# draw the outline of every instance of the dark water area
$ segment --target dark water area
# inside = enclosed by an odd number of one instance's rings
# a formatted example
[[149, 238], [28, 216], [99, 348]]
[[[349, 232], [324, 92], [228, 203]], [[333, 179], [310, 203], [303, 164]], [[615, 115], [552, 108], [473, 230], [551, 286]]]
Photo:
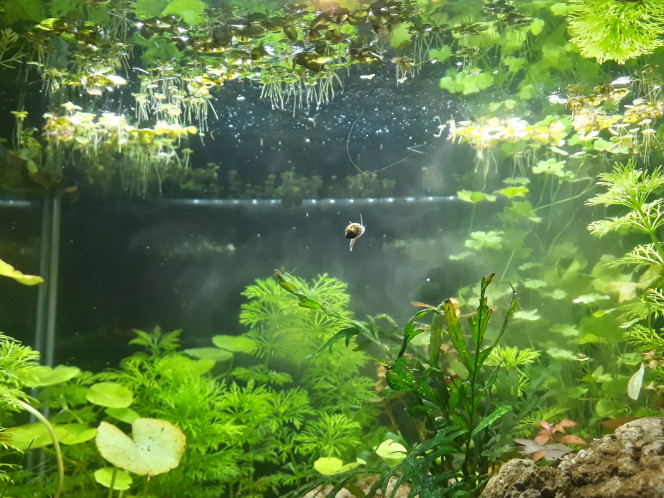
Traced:
[[[256, 278], [269, 278], [276, 268], [310, 279], [323, 272], [348, 283], [352, 309], [361, 317], [385, 312], [402, 321], [414, 312], [409, 302], [427, 300], [437, 305], [458, 287], [463, 269], [447, 261], [447, 255], [457, 248], [463, 236], [463, 221], [469, 215], [468, 205], [454, 198], [415, 198], [308, 200], [296, 208], [283, 208], [278, 201], [220, 201], [160, 200], [121, 204], [64, 203], [62, 223], [62, 242], [58, 304], [56, 362], [93, 366], [101, 356], [107, 363], [126, 356], [132, 328], [150, 330], [157, 324], [165, 330], [184, 329], [181, 340], [185, 346], [207, 346], [212, 335], [244, 332], [237, 320], [243, 298], [241, 291]], [[349, 221], [359, 221], [360, 213], [367, 230], [351, 251], [342, 231]]]
[[[39, 200], [29, 201], [9, 196], [0, 198], [0, 246], [3, 254], [11, 254], [11, 264], [26, 274], [38, 274], [40, 270], [41, 248], [42, 211], [43, 207]], [[40, 286], [25, 286], [17, 285], [13, 280], [4, 278], [0, 282], [0, 331], [16, 338], [29, 344], [34, 341], [39, 292]]]

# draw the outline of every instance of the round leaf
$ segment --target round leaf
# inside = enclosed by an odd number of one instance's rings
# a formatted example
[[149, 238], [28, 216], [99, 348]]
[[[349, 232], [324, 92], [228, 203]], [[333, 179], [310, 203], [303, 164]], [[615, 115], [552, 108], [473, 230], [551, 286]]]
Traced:
[[70, 424], [66, 424], [58, 427], [66, 431], [63, 435], [58, 437], [59, 442], [63, 444], [72, 445], [79, 444], [90, 440], [95, 437], [97, 430], [96, 428], [87, 426], [86, 424], [76, 423], [72, 423]]
[[101, 455], [112, 464], [127, 471], [140, 475], [155, 475], [163, 473], [177, 467], [183, 455], [186, 444], [186, 437], [181, 430], [169, 422], [163, 420], [147, 418], [138, 418], [132, 425], [132, 439], [115, 426], [106, 422], [101, 423], [97, 431], [96, 443]]
[[113, 382], [101, 382], [91, 386], [86, 396], [87, 400], [92, 403], [98, 405], [111, 408], [125, 408], [131, 405], [133, 401], [133, 394], [128, 388], [120, 384]]
[[[26, 424], [9, 428], [3, 431], [2, 436], [3, 443], [11, 445], [21, 450], [35, 449], [47, 446], [52, 444], [52, 440], [44, 424], [39, 423]], [[67, 434], [66, 428], [62, 426], [52, 426], [59, 441]]]
[[323, 475], [332, 475], [340, 472], [343, 465], [343, 461], [335, 457], [324, 457], [316, 460], [313, 465], [314, 469], [318, 472]]
[[213, 360], [217, 362], [221, 362], [230, 360], [233, 356], [231, 352], [223, 349], [211, 347], [205, 347], [201, 348], [184, 349], [184, 352], [189, 355], [199, 359], [209, 359]]
[[248, 338], [240, 336], [218, 335], [213, 337], [212, 341], [215, 346], [233, 352], [238, 352], [250, 354], [256, 349], [256, 345], [254, 341]]
[[113, 483], [113, 490], [124, 491], [129, 489], [133, 480], [130, 474], [122, 470], [112, 467], [104, 467], [94, 472], [95, 480], [100, 484], [108, 488], [110, 488], [113, 478], [113, 474], [115, 471], [115, 480]]
[[387, 439], [376, 448], [376, 454], [391, 467], [393, 467], [407, 457], [407, 449], [402, 445], [393, 441], [392, 439]]
[[47, 366], [40, 366], [36, 367], [29, 372], [33, 379], [31, 383], [34, 387], [41, 387], [65, 382], [79, 375], [81, 370], [77, 367], [71, 366], [59, 365], [54, 368]]
[[140, 417], [138, 413], [133, 410], [129, 408], [107, 408], [105, 411], [108, 415], [128, 424], [132, 424], [136, 419]]

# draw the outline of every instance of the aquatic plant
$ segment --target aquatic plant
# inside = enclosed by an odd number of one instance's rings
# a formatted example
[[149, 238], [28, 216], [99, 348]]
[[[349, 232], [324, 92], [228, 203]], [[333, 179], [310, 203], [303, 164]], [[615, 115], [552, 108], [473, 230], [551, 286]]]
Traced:
[[[39, 353], [0, 332], [0, 404], [6, 411], [17, 412], [23, 410], [24, 406], [34, 402], [31, 397], [27, 395], [24, 389], [29, 382], [31, 372], [38, 367]], [[17, 465], [5, 462], [0, 467], [0, 481], [4, 482], [12, 480], [8, 471], [17, 469]], [[3, 440], [3, 445], [7, 450], [20, 451], [7, 440]]]
[[598, 185], [606, 187], [606, 191], [595, 196], [587, 201], [587, 205], [621, 206], [628, 209], [627, 214], [593, 222], [588, 226], [588, 230], [595, 235], [602, 237], [612, 232], [627, 230], [640, 232], [648, 236], [652, 243], [645, 245], [639, 245], [632, 251], [614, 263], [616, 265], [634, 265], [639, 268], [662, 264], [664, 260], [664, 250], [657, 236], [657, 230], [664, 222], [664, 218], [661, 213], [663, 200], [652, 195], [659, 193], [664, 187], [664, 176], [659, 167], [649, 173], [641, 169], [636, 169], [635, 161], [630, 161], [625, 164], [619, 164], [615, 166], [612, 172], [599, 174]]
[[66, 149], [81, 159], [76, 168], [87, 176], [88, 181], [92, 181], [96, 178], [105, 178], [105, 184], [113, 183], [118, 184], [124, 191], [143, 197], [147, 195], [149, 187], [156, 183], [160, 191], [162, 177], [167, 177], [169, 169], [186, 169], [189, 163], [186, 149], [179, 151], [181, 142], [187, 139], [189, 135], [199, 133], [194, 126], [183, 127], [176, 123], [158, 121], [153, 128], [138, 128], [130, 124], [124, 116], [104, 111], [99, 117], [93, 113], [83, 112], [80, 106], [69, 102], [62, 105], [66, 114], [46, 113], [43, 134], [46, 143], [58, 149]]
[[[38, 424], [29, 424], [35, 430], [28, 430], [27, 438], [22, 441], [15, 427], [3, 429], [2, 446], [10, 453], [21, 453], [29, 448], [49, 444], [53, 445], [57, 469], [57, 486], [54, 492], [56, 498], [62, 494], [64, 483], [64, 464], [59, 441], [65, 434], [61, 431], [57, 434], [55, 428], [45, 416], [34, 407], [39, 405], [34, 398], [26, 394], [27, 389], [63, 382], [78, 374], [78, 369], [74, 368], [57, 370], [39, 365], [39, 352], [0, 332], [0, 405], [6, 410], [2, 419], [8, 420], [7, 413], [25, 411], [38, 420]], [[5, 461], [0, 466], [0, 481], [6, 482], [8, 486], [14, 482], [14, 476], [22, 470], [19, 464]], [[41, 442], [37, 443], [38, 433], [42, 433]]]
[[[374, 421], [372, 403], [376, 398], [372, 380], [360, 373], [367, 357], [340, 347], [329, 357], [307, 362], [306, 357], [340, 329], [341, 320], [316, 314], [309, 310], [292, 310], [292, 297], [282, 292], [278, 284], [271, 279], [257, 281], [243, 292], [249, 301], [243, 305], [240, 322], [250, 327], [249, 331], [239, 336], [219, 335], [213, 338], [214, 347], [194, 348], [179, 352], [178, 341], [179, 331], [164, 333], [158, 327], [151, 333], [138, 331], [133, 343], [146, 349], [124, 360], [119, 370], [102, 373], [99, 377], [126, 385], [135, 396], [130, 408], [143, 416], [163, 418], [178, 426], [187, 436], [187, 449], [180, 465], [151, 485], [151, 490], [186, 489], [185, 496], [216, 496], [224, 492], [240, 496], [258, 496], [269, 489], [275, 491], [301, 484], [313, 474], [313, 462], [322, 457], [336, 456], [349, 459], [363, 444], [362, 431]], [[311, 283], [297, 280], [308, 291], [332, 304], [341, 317], [350, 317], [344, 283], [323, 274]], [[207, 374], [216, 363], [223, 369], [222, 377], [216, 378]], [[282, 470], [268, 470], [276, 465]]]
[[556, 424], [552, 424], [542, 420], [537, 421], [541, 429], [536, 437], [532, 440], [520, 438], [515, 438], [514, 441], [518, 444], [523, 445], [522, 454], [531, 454], [531, 459], [535, 462], [543, 458], [550, 460], [559, 460], [563, 455], [573, 451], [567, 444], [582, 445], [587, 445], [588, 443], [580, 437], [575, 435], [565, 434], [565, 429], [577, 426], [575, 421], [565, 419]]
[[[4, 37], [22, 54], [11, 60], [18, 78], [35, 74], [42, 80], [49, 113], [59, 117], [58, 105], [70, 100], [85, 113], [99, 115], [106, 112], [129, 123], [128, 109], [133, 109], [137, 130], [153, 130], [157, 121], [187, 129], [194, 125], [200, 134], [208, 131], [208, 116], [216, 116], [212, 98], [226, 82], [241, 79], [256, 83], [275, 108], [286, 109], [325, 104], [333, 99], [352, 65], [380, 66], [388, 63], [394, 66], [397, 83], [416, 76], [425, 62], [438, 63], [455, 56], [463, 68], [442, 78], [443, 86], [452, 91], [470, 92], [523, 79], [526, 53], [532, 51], [531, 41], [545, 32], [556, 32], [556, 23], [538, 18], [537, 11], [549, 11], [548, 6], [519, 6], [504, 2], [454, 2], [444, 5], [413, 1], [329, 4], [325, 3], [283, 5], [239, 2], [217, 7], [201, 1], [99, 2], [81, 8], [54, 0], [47, 1], [27, 0], [20, 8], [4, 0], [0, 20], [7, 26]], [[189, 166], [189, 155], [175, 154], [167, 143], [158, 151], [149, 140], [142, 144], [127, 144], [122, 153], [126, 161], [109, 154], [97, 154], [74, 182], [84, 179], [96, 185], [112, 182], [115, 175], [107, 170], [120, 171], [122, 188], [143, 196], [146, 175], [159, 179], [187, 176], [180, 171], [166, 171], [172, 166]], [[78, 155], [68, 155], [72, 142], [56, 141], [44, 146], [44, 157], [37, 157], [35, 149], [20, 148], [16, 151], [33, 180], [48, 187], [63, 181], [78, 164]], [[76, 136], [79, 151], [106, 143], [106, 136]], [[547, 66], [540, 60], [541, 72], [554, 65], [561, 71], [563, 66], [547, 56]], [[35, 139], [39, 141], [42, 123], [32, 118]], [[500, 63], [487, 56], [496, 46]], [[535, 91], [523, 91], [523, 99], [533, 98]], [[60, 168], [71, 157], [71, 167]]]
[[[454, 300], [448, 299], [440, 307], [428, 306], [414, 315], [404, 327], [401, 337], [393, 330], [385, 331], [378, 328], [375, 321], [363, 322], [346, 319], [346, 326], [324, 344], [316, 354], [316, 358], [324, 357], [337, 342], [354, 343], [357, 350], [372, 344], [387, 356], [385, 379], [392, 391], [407, 394], [412, 399], [406, 402], [412, 413], [420, 413], [423, 422], [422, 439], [414, 442], [408, 454], [389, 470], [385, 470], [370, 492], [369, 497], [380, 487], [385, 495], [388, 482], [393, 475], [398, 478], [392, 493], [402, 484], [409, 481], [412, 493], [421, 496], [438, 496], [442, 493], [475, 493], [485, 481], [489, 463], [489, 455], [497, 443], [490, 430], [491, 425], [512, 408], [508, 405], [497, 406], [489, 401], [489, 394], [497, 376], [497, 367], [485, 376], [482, 367], [505, 331], [516, 306], [516, 295], [512, 295], [501, 327], [494, 339], [485, 345], [485, 334], [494, 309], [487, 305], [486, 290], [496, 275], [492, 274], [482, 280], [478, 308], [468, 318], [471, 340], [466, 340]], [[288, 275], [276, 271], [275, 278], [281, 287], [296, 297], [300, 307], [315, 310], [320, 314], [332, 318], [341, 318], [332, 304], [313, 296]], [[336, 475], [336, 485], [329, 496], [350, 483], [361, 473], [379, 472], [369, 468], [351, 469]], [[448, 365], [440, 351], [446, 336], [458, 353], [461, 369]], [[422, 325], [421, 320], [428, 315], [433, 316], [429, 326]], [[415, 343], [429, 345], [424, 354]], [[428, 335], [422, 343], [419, 335]], [[419, 420], [416, 415], [410, 424]], [[442, 327], [446, 323], [447, 335]]]
[[621, 308], [627, 329], [626, 338], [642, 355], [640, 366], [632, 376], [626, 388], [631, 399], [638, 399], [645, 373], [644, 362], [656, 372], [655, 378], [662, 378], [658, 360], [661, 345], [654, 325], [656, 318], [662, 315], [663, 307], [661, 282], [664, 268], [664, 249], [659, 236], [659, 229], [664, 223], [662, 212], [662, 199], [658, 196], [664, 188], [664, 176], [660, 166], [651, 171], [638, 168], [633, 160], [623, 164], [616, 165], [610, 173], [600, 174], [598, 184], [604, 187], [605, 191], [588, 200], [588, 205], [618, 206], [628, 211], [624, 214], [596, 221], [588, 225], [588, 230], [600, 238], [614, 232], [636, 232], [648, 236], [649, 243], [638, 244], [624, 255], [605, 262], [610, 267], [632, 267], [635, 271], [644, 270], [636, 282], [630, 275], [613, 283], [612, 291], [620, 293], [621, 301], [627, 301]]
[[[349, 309], [350, 298], [346, 292], [346, 284], [323, 273], [310, 282], [292, 276], [294, 283], [315, 299], [324, 300], [336, 315], [326, 315], [307, 309], [293, 309], [293, 298], [284, 292], [274, 279], [257, 280], [255, 284], [248, 286], [243, 294], [250, 300], [242, 308], [239, 321], [251, 328], [242, 336], [251, 341], [253, 348], [245, 353], [262, 360], [263, 371], [273, 371], [276, 365], [306, 390], [312, 405], [317, 407], [319, 414], [326, 413], [332, 417], [342, 414], [344, 418], [337, 421], [340, 428], [345, 424], [349, 427], [355, 427], [354, 437], [358, 436], [358, 429], [371, 421], [374, 411], [370, 406], [376, 397], [372, 379], [361, 373], [367, 359], [366, 355], [337, 347], [329, 355], [316, 357], [315, 362], [308, 359], [318, 351], [320, 344], [329, 340], [341, 329], [352, 315]], [[317, 457], [331, 455], [332, 448], [323, 449], [324, 439], [314, 438], [321, 446], [314, 450], [305, 452], [302, 446], [297, 451]], [[348, 456], [341, 445], [332, 451], [339, 456]], [[230, 374], [245, 373], [247, 369], [233, 369]], [[320, 432], [326, 424], [312, 430]], [[306, 424], [303, 433], [309, 433]], [[248, 367], [252, 372], [256, 367]]]
[[24, 285], [35, 285], [44, 282], [43, 278], [35, 275], [28, 275], [24, 274], [9, 264], [4, 261], [0, 259], [0, 276], [3, 276], [11, 278]]
[[578, 46], [583, 56], [595, 58], [600, 63], [610, 59], [622, 64], [628, 60], [642, 55], [651, 53], [663, 44], [658, 38], [664, 31], [664, 6], [656, 0], [641, 0], [637, 2], [618, 2], [611, 0], [575, 0], [572, 4], [572, 9], [568, 16], [569, 28], [573, 36], [570, 41]]

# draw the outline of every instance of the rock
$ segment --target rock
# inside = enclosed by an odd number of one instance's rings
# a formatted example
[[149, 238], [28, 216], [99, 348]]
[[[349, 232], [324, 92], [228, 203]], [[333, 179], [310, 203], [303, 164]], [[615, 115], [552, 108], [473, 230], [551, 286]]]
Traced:
[[628, 423], [616, 429], [615, 433], [595, 441], [586, 449], [565, 455], [557, 467], [539, 467], [529, 460], [515, 459], [508, 462], [489, 481], [482, 495], [483, 498], [617, 498], [664, 497], [664, 418], [642, 418]]
[[521, 498], [552, 498], [556, 495], [553, 490], [555, 481], [555, 469], [548, 467], [538, 467], [532, 460], [512, 459], [502, 466], [498, 474], [490, 479], [483, 493], [482, 497]]

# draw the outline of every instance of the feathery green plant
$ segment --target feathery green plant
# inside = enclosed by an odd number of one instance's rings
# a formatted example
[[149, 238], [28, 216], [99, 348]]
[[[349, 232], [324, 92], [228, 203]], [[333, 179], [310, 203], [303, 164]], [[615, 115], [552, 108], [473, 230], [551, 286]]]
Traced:
[[314, 361], [309, 360], [321, 346], [343, 328], [352, 315], [348, 308], [350, 299], [346, 291], [346, 284], [323, 273], [310, 282], [293, 276], [287, 276], [298, 289], [303, 289], [311, 299], [325, 302], [331, 314], [318, 313], [305, 307], [293, 307], [293, 297], [285, 293], [275, 279], [258, 280], [242, 293], [250, 300], [241, 306], [240, 323], [250, 326], [249, 331], [241, 337], [251, 340], [254, 346], [248, 354], [262, 360], [262, 369], [240, 367], [232, 370], [231, 375], [237, 377], [238, 373], [243, 376], [279, 369], [297, 380], [300, 385], [307, 390], [312, 404], [320, 411], [330, 414], [343, 413], [351, 419], [363, 423], [368, 422], [373, 411], [368, 409], [372, 401], [376, 400], [374, 385], [372, 379], [360, 373], [368, 358], [362, 353], [352, 352], [343, 347], [333, 348], [330, 355], [318, 355]]
[[[470, 493], [477, 492], [486, 480], [489, 463], [488, 455], [495, 443], [495, 438], [488, 429], [497, 420], [512, 408], [508, 405], [495, 406], [490, 400], [491, 389], [496, 380], [498, 368], [493, 368], [486, 377], [482, 367], [505, 331], [516, 306], [516, 294], [513, 293], [501, 327], [494, 339], [485, 345], [485, 336], [493, 311], [487, 304], [486, 289], [496, 275], [482, 278], [479, 302], [476, 312], [469, 316], [470, 340], [466, 340], [453, 300], [448, 299], [439, 307], [428, 307], [416, 313], [408, 322], [399, 337], [391, 331], [383, 331], [377, 327], [375, 321], [363, 322], [347, 319], [346, 326], [321, 347], [315, 358], [322, 356], [324, 351], [343, 339], [348, 346], [353, 340], [359, 349], [374, 344], [388, 354], [386, 380], [391, 390], [410, 394], [414, 399], [414, 405], [410, 407], [410, 413], [423, 413], [426, 420], [425, 440], [415, 444], [404, 460], [382, 474], [379, 485], [372, 488], [371, 494], [381, 487], [385, 497], [389, 478], [399, 476], [391, 497], [402, 483], [409, 482], [412, 488], [409, 496], [436, 497], [447, 495], [466, 496]], [[301, 308], [314, 309], [333, 318], [339, 318], [331, 305], [323, 300], [316, 299], [290, 277], [277, 271], [274, 276], [280, 286], [296, 297]], [[458, 353], [465, 372], [460, 374], [447, 369], [440, 354], [444, 324], [447, 324], [447, 336]], [[429, 334], [428, 353], [422, 353], [413, 340], [425, 331]], [[356, 475], [355, 469], [337, 476], [344, 483]], [[431, 314], [431, 323], [428, 327], [421, 325], [421, 319]]]
[[[38, 366], [39, 353], [22, 344], [0, 332], [0, 406], [3, 410], [16, 412], [23, 410], [23, 404], [33, 402], [24, 390], [26, 380], [30, 378], [31, 371]], [[7, 482], [12, 480], [8, 471], [18, 470], [16, 465], [3, 462], [0, 466], [0, 482]], [[13, 445], [3, 439], [0, 443], [5, 450], [19, 451]]]
[[[660, 333], [655, 328], [655, 319], [664, 315], [664, 290], [661, 286], [664, 273], [664, 250], [659, 234], [660, 229], [664, 223], [664, 201], [659, 195], [664, 188], [664, 174], [659, 166], [649, 173], [637, 168], [633, 160], [627, 163], [616, 165], [611, 172], [599, 175], [598, 185], [605, 187], [605, 191], [588, 200], [586, 204], [593, 205], [616, 206], [627, 209], [626, 214], [611, 217], [591, 223], [588, 228], [591, 233], [601, 237], [613, 232], [631, 231], [647, 235], [651, 242], [637, 245], [623, 256], [607, 263], [609, 266], [618, 267], [627, 266], [639, 270], [643, 270], [637, 282], [628, 282], [621, 285], [630, 285], [630, 294], [636, 297], [621, 307], [622, 315], [628, 329], [627, 340], [643, 354], [643, 358], [652, 360], [650, 364], [660, 384], [664, 379], [661, 365], [654, 359], [664, 354]], [[645, 374], [644, 362], [633, 375], [628, 384], [628, 395], [634, 399], [638, 398], [643, 378]], [[636, 296], [637, 290], [642, 292], [640, 296]]]
[[607, 263], [611, 266], [630, 266], [637, 270], [645, 268], [636, 287], [647, 292], [636, 303], [625, 307], [625, 315], [632, 319], [644, 319], [651, 313], [651, 304], [656, 306], [663, 291], [657, 287], [664, 271], [664, 249], [657, 232], [664, 223], [664, 199], [654, 196], [664, 190], [664, 175], [660, 166], [649, 173], [637, 168], [633, 160], [627, 163], [616, 165], [612, 172], [599, 175], [598, 185], [606, 187], [605, 191], [588, 200], [587, 205], [619, 206], [628, 210], [626, 214], [611, 217], [593, 222], [588, 226], [588, 230], [595, 235], [602, 237], [612, 232], [635, 231], [649, 236], [650, 243], [639, 244], [623, 256]]
[[658, 0], [641, 0], [637, 2], [626, 2], [611, 0], [576, 0], [571, 4], [574, 8], [568, 16], [569, 28], [573, 36], [570, 41], [578, 46], [583, 56], [596, 59], [600, 64], [606, 60], [613, 60], [621, 64], [627, 60], [649, 53], [662, 45], [660, 38], [664, 31], [664, 4]]

